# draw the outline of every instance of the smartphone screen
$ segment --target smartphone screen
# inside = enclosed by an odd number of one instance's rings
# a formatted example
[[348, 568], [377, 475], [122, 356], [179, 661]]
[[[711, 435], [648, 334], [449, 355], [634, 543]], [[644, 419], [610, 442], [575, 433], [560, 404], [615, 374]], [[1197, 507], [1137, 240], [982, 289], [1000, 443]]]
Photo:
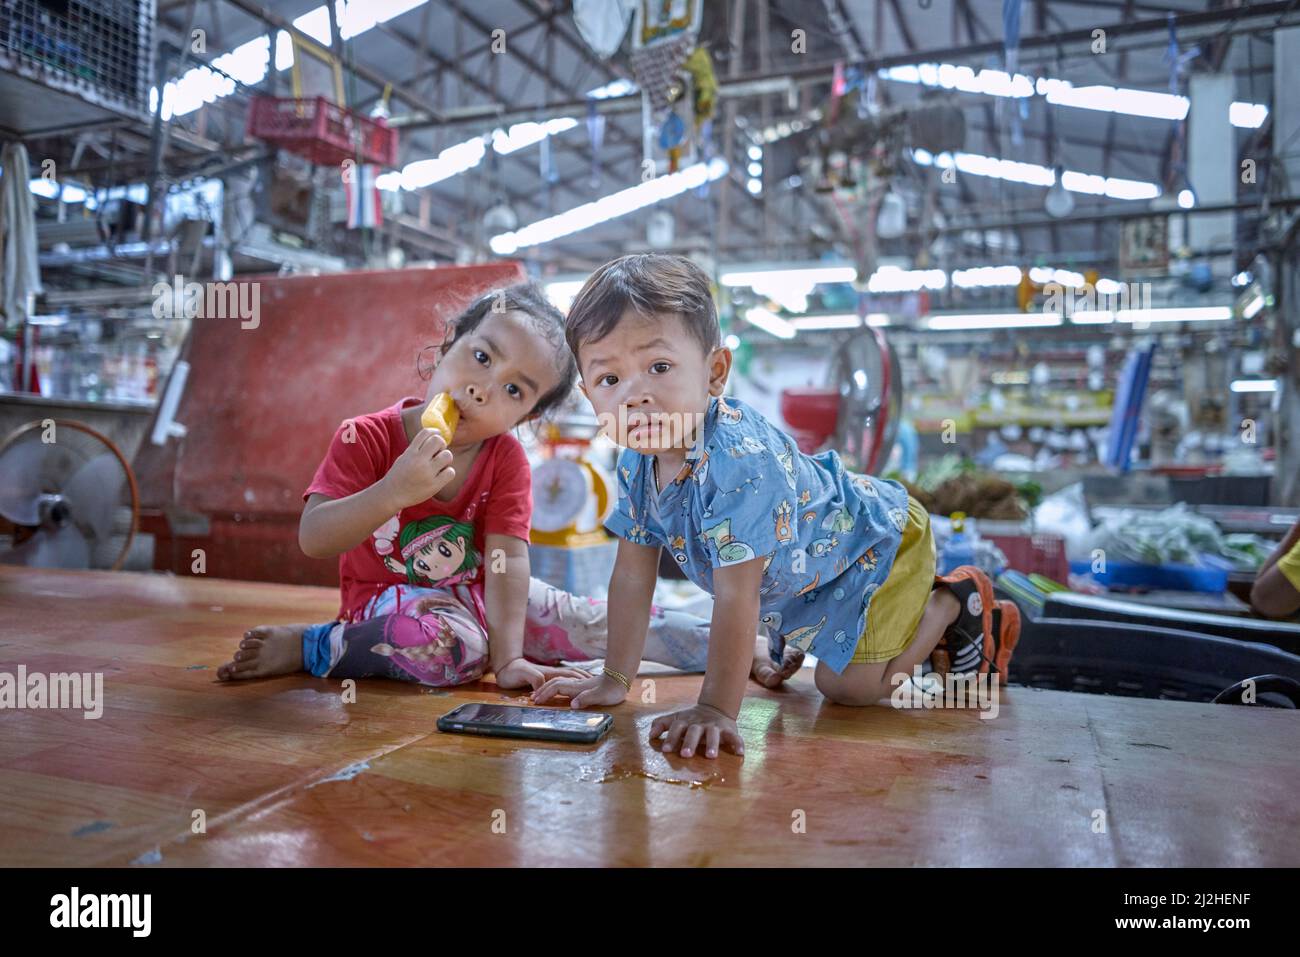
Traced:
[[599, 734], [612, 719], [608, 714], [549, 708], [508, 706], [491, 704], [471, 703], [460, 706], [438, 720], [439, 729], [446, 731], [473, 731], [490, 734], [496, 729], [513, 736], [535, 736], [541, 738], [567, 737], [589, 740]]

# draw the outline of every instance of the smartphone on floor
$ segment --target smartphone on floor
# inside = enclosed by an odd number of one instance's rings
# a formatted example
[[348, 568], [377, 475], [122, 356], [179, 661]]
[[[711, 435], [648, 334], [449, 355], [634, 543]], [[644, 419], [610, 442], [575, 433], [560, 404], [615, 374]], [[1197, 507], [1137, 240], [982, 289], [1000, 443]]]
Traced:
[[437, 724], [439, 731], [445, 732], [578, 743], [593, 743], [607, 733], [612, 725], [612, 715], [565, 709], [511, 706], [481, 703], [468, 703], [460, 706], [439, 718]]

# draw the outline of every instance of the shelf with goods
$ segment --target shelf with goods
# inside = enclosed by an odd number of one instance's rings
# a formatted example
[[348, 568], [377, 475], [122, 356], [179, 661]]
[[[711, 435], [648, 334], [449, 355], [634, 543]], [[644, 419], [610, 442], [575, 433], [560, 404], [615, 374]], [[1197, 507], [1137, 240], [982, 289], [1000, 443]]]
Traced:
[[[0, 344], [4, 361], [0, 363], [0, 400], [44, 398], [61, 403], [78, 403], [107, 408], [154, 408], [189, 327], [188, 319], [158, 320], [145, 307], [78, 308], [59, 313], [35, 316], [27, 325], [9, 334]], [[23, 355], [31, 356], [24, 364]]]
[[[923, 407], [924, 411], [913, 414], [913, 423], [920, 434], [940, 433], [951, 427], [959, 434], [973, 432], [979, 429], [998, 429], [1008, 426], [1054, 428], [1081, 428], [1105, 426], [1109, 422], [1111, 393], [1104, 392], [1088, 397], [1104, 404], [1074, 409], [1064, 408], [1045, 408], [1036, 404], [1013, 402], [998, 412], [984, 405], [973, 409], [958, 409], [953, 406], [941, 407]], [[1071, 396], [1058, 396], [1054, 399], [1067, 399]]]
[[937, 364], [914, 359], [904, 364], [904, 375], [910, 386], [908, 404], [913, 422], [920, 433], [955, 429], [959, 434], [1008, 426], [1056, 428], [1082, 428], [1104, 426], [1110, 419], [1116, 372], [1122, 361], [1122, 353], [1094, 346], [1091, 357], [1087, 350], [1058, 350], [1035, 354], [1031, 363], [1014, 347], [966, 354], [956, 361]]

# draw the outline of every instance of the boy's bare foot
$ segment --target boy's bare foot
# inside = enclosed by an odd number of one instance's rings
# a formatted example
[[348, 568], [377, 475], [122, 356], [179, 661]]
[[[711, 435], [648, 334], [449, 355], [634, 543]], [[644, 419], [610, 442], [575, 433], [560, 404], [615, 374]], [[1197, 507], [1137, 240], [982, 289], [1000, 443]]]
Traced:
[[219, 680], [237, 680], [264, 677], [303, 671], [302, 636], [309, 624], [273, 625], [257, 626], [246, 632], [231, 660], [219, 667], [217, 673]]
[[760, 638], [756, 643], [750, 677], [765, 688], [776, 688], [797, 673], [801, 667], [804, 659], [804, 652], [792, 646], [785, 646], [783, 653], [783, 661], [780, 667], [773, 663], [768, 653], [766, 640]]

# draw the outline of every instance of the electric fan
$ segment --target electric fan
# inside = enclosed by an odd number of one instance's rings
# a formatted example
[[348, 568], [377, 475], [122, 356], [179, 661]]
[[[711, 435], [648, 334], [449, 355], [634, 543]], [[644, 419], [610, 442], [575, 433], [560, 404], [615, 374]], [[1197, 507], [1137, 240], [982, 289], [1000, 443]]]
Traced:
[[902, 381], [898, 360], [881, 332], [873, 327], [862, 327], [839, 344], [830, 363], [826, 387], [811, 389], [784, 389], [781, 398], [781, 414], [790, 427], [802, 452], [812, 454], [824, 448], [836, 449], [851, 469], [872, 473], [883, 464], [893, 445], [902, 411]]
[[49, 568], [117, 570], [123, 566], [138, 527], [139, 497], [134, 475], [118, 447], [104, 435], [78, 421], [48, 420], [26, 423], [0, 443], [0, 515], [14, 525], [11, 543], [0, 536], [0, 563]]
[[840, 402], [833, 445], [845, 459], [863, 471], [874, 473], [884, 462], [893, 446], [902, 413], [902, 378], [898, 358], [879, 329], [869, 327], [842, 341], [831, 364], [830, 385], [839, 391]]

